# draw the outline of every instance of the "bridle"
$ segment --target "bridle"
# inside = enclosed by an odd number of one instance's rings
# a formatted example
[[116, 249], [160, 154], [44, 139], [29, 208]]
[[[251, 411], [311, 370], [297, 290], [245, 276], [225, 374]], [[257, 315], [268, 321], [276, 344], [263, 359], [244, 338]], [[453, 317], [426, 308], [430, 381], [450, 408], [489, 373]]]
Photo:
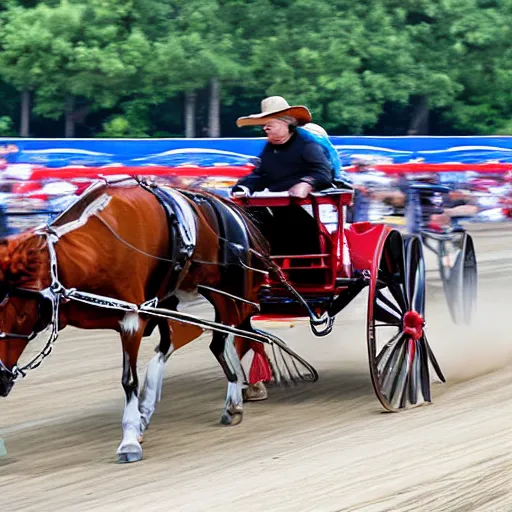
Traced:
[[[0, 331], [0, 340], [18, 339], [30, 342], [43, 332], [49, 330], [50, 335], [43, 349], [28, 363], [21, 367], [16, 364], [10, 371], [0, 359], [0, 372], [8, 375], [11, 381], [25, 377], [28, 370], [37, 368], [52, 351], [59, 332], [59, 307], [61, 303], [72, 300], [93, 306], [127, 312], [149, 312], [148, 309], [155, 308], [161, 300], [155, 297], [139, 305], [120, 300], [80, 291], [74, 288], [68, 289], [61, 284], [58, 277], [58, 267], [55, 246], [59, 239], [59, 234], [53, 231], [51, 224], [42, 228], [33, 234], [45, 237], [49, 255], [50, 285], [41, 290], [37, 290], [10, 286], [6, 287], [3, 298], [0, 293], [1, 303], [5, 303], [10, 297], [24, 297], [38, 301], [38, 319], [30, 334], [14, 334]], [[265, 264], [266, 270], [249, 267], [240, 259], [239, 264], [247, 269], [266, 274], [270, 271], [274, 271], [290, 293], [296, 297], [306, 309], [310, 317], [311, 327], [317, 335], [327, 334], [332, 328], [333, 320], [325, 313], [318, 317], [306, 301], [287, 281], [280, 268], [269, 258], [263, 254], [251, 248], [250, 252]], [[213, 291], [226, 295], [243, 302], [249, 302], [242, 298], [233, 296], [220, 291], [209, 289]], [[227, 240], [236, 253], [242, 248]], [[126, 243], [116, 232], [110, 229], [122, 242]], [[172, 263], [175, 261], [164, 258], [158, 258]], [[243, 330], [237, 334], [243, 334]]]
[[11, 297], [22, 297], [37, 300], [39, 317], [31, 333], [26, 335], [10, 333], [0, 331], [0, 340], [19, 339], [30, 342], [43, 332], [50, 329], [50, 336], [42, 350], [28, 363], [22, 367], [15, 365], [10, 371], [0, 360], [0, 369], [10, 375], [12, 381], [25, 376], [26, 372], [31, 369], [37, 368], [53, 349], [54, 343], [58, 336], [59, 307], [61, 300], [65, 297], [67, 290], [63, 287], [58, 278], [57, 267], [57, 259], [54, 245], [55, 241], [53, 235], [45, 231], [39, 231], [34, 234], [45, 236], [48, 249], [50, 262], [50, 285], [42, 290], [36, 290], [19, 287], [8, 286], [2, 301], [3, 304]]

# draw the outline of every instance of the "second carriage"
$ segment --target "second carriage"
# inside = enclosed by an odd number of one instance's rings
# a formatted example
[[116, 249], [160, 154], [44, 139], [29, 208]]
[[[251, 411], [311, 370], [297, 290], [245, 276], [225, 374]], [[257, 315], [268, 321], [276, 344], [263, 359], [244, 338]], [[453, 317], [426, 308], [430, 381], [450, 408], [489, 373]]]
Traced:
[[[419, 175], [412, 174], [406, 178], [400, 176], [402, 165], [376, 165], [373, 170], [378, 171], [383, 169], [390, 174], [385, 184], [374, 184], [370, 176], [367, 186], [356, 191], [352, 215], [355, 220], [372, 218], [380, 222], [384, 221], [399, 228], [404, 233], [420, 237], [424, 246], [434, 255], [442, 284], [446, 300], [453, 322], [457, 324], [470, 324], [476, 309], [477, 299], [477, 260], [473, 240], [462, 223], [471, 219], [471, 215], [463, 211], [456, 212], [462, 205], [451, 208], [447, 207], [447, 203], [458, 204], [450, 199], [451, 195], [457, 193], [452, 186], [432, 182], [430, 174], [427, 180], [421, 180]], [[386, 189], [398, 194], [403, 198], [396, 204], [383, 205], [382, 198]], [[435, 218], [443, 218], [443, 222], [436, 222]], [[374, 192], [373, 187], [385, 189]], [[450, 215], [445, 215], [450, 209]]]

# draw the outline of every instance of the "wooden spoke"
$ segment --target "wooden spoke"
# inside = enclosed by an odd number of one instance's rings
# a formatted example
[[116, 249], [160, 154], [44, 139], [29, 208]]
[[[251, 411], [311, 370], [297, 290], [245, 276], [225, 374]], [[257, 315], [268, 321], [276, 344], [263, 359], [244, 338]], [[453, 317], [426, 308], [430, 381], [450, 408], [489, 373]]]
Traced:
[[[396, 238], [397, 234], [389, 234], [395, 239], [386, 241], [379, 262], [378, 282], [370, 282], [368, 312], [368, 349], [372, 382], [377, 396], [384, 407], [390, 411], [398, 411], [423, 404], [431, 401], [430, 378], [430, 364], [443, 381], [443, 376], [424, 333], [425, 287], [425, 268], [421, 240], [415, 236], [400, 245], [401, 250], [397, 250]], [[396, 265], [398, 272], [394, 274], [390, 265], [392, 248], [394, 261], [404, 261], [404, 266]]]

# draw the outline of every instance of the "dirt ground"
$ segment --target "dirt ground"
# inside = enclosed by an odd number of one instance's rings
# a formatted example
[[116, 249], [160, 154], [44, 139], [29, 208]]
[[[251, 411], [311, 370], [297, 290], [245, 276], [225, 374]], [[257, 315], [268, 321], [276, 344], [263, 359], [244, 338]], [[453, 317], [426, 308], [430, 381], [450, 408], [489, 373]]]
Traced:
[[[472, 227], [480, 270], [478, 314], [471, 327], [456, 327], [451, 323], [437, 273], [429, 257], [427, 316], [429, 339], [449, 382], [432, 386], [434, 404], [398, 414], [384, 413], [374, 395], [367, 370], [365, 330], [366, 293], [362, 295], [340, 315], [334, 333], [326, 338], [314, 338], [305, 323], [271, 327], [316, 367], [320, 374], [319, 382], [290, 389], [271, 389], [268, 402], [246, 404], [243, 424], [230, 428], [218, 424], [225, 397], [225, 379], [208, 348], [208, 335], [175, 354], [167, 366], [163, 397], [144, 440], [144, 461], [129, 465], [117, 465], [115, 452], [121, 437], [121, 419], [124, 400], [121, 385], [121, 346], [116, 334], [68, 329], [59, 338], [53, 354], [0, 402], [0, 437], [4, 439], [8, 455], [0, 458], [0, 509], [18, 511], [106, 510], [111, 511], [200, 511], [204, 510], [283, 511], [456, 511], [507, 512], [512, 510], [512, 333], [510, 318], [512, 311], [512, 226]], [[150, 357], [157, 337], [146, 340], [142, 350], [141, 371]]]

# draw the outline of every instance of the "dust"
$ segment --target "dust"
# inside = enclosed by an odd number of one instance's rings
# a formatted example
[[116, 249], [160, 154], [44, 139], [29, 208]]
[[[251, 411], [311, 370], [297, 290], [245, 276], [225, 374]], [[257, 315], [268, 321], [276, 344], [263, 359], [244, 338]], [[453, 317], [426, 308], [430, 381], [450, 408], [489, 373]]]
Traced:
[[447, 378], [450, 383], [465, 381], [507, 366], [512, 363], [512, 300], [510, 296], [512, 292], [512, 275], [505, 279], [487, 279], [481, 276], [478, 297], [477, 309], [470, 325], [455, 325], [451, 319], [446, 302], [438, 298], [435, 303], [430, 303], [430, 311], [427, 317], [429, 341]]

